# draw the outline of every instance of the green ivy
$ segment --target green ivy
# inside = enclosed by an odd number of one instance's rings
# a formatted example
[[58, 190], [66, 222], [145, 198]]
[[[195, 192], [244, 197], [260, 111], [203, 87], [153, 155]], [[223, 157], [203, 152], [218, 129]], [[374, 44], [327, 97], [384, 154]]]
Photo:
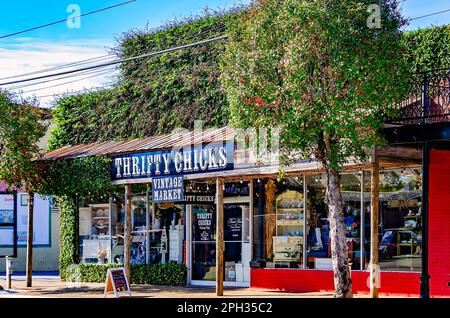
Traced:
[[41, 163], [44, 167], [43, 169], [41, 187], [38, 192], [57, 196], [74, 195], [82, 196], [85, 195], [104, 194], [112, 192], [113, 188], [111, 180], [110, 168], [111, 158], [106, 156], [97, 156], [93, 157], [74, 158], [55, 160], [57, 161], [49, 161]]
[[406, 32], [403, 37], [405, 43], [407, 60], [414, 72], [433, 70], [450, 67], [450, 25], [445, 25], [441, 26], [438, 26]]
[[[190, 129], [194, 127], [194, 120], [202, 120], [205, 127], [222, 127], [228, 123], [228, 104], [219, 80], [219, 62], [225, 47], [225, 41], [216, 41], [210, 43], [121, 64], [119, 80], [114, 88], [105, 90], [63, 97], [56, 101], [53, 114], [54, 127], [50, 141], [51, 150], [67, 145], [109, 140], [124, 140], [167, 133], [178, 127]], [[220, 35], [236, 21], [238, 14], [233, 10], [228, 14], [222, 13], [211, 14], [195, 19], [190, 18], [178, 23], [172, 23], [157, 30], [131, 31], [122, 35], [116, 52], [122, 57], [126, 58], [145, 53], [182, 45], [205, 39], [212, 38]]]
[[60, 250], [59, 263], [60, 275], [63, 280], [66, 276], [66, 269], [69, 265], [79, 263], [79, 246], [78, 223], [78, 211], [76, 199], [75, 197], [65, 196], [61, 196], [56, 198], [57, 205], [59, 209], [60, 229]]

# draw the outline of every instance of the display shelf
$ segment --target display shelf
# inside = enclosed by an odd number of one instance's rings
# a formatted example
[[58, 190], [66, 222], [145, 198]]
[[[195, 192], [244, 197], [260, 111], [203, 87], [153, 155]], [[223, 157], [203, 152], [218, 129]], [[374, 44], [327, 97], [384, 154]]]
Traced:
[[276, 236], [273, 237], [274, 254], [273, 261], [276, 262], [281, 262], [298, 263], [301, 261], [303, 242], [304, 214], [303, 199], [303, 195], [295, 191], [287, 191], [278, 196], [276, 203]]

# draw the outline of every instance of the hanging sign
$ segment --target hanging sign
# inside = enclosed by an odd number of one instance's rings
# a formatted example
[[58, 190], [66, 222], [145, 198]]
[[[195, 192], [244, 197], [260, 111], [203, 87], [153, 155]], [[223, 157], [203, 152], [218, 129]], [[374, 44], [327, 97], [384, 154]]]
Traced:
[[125, 272], [125, 268], [112, 268], [107, 270], [107, 274], [104, 295], [105, 298], [108, 292], [113, 291], [117, 298], [122, 297], [131, 297], [131, 293], [130, 288]]
[[227, 143], [225, 144], [211, 144], [199, 147], [186, 147], [174, 150], [166, 150], [160, 151], [120, 155], [112, 158], [111, 173], [113, 181], [173, 175], [194, 174], [212, 172], [224, 170], [232, 170], [234, 167], [233, 161], [234, 155], [234, 143]]
[[183, 201], [184, 197], [184, 176], [167, 176], [165, 177], [152, 178], [152, 195], [153, 203], [176, 202]]

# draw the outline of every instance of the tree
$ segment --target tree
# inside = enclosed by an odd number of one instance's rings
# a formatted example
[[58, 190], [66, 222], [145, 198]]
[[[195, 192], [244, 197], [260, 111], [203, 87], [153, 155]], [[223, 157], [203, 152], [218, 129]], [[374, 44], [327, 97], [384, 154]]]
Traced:
[[15, 101], [12, 96], [5, 92], [0, 92], [0, 180], [5, 181], [9, 187], [13, 187], [17, 189], [24, 188], [28, 194], [28, 229], [27, 252], [27, 286], [31, 288], [32, 260], [32, 249], [34, 192], [40, 184], [40, 165], [34, 160], [38, 158], [39, 150], [39, 142], [46, 132], [46, 126], [41, 119], [43, 114], [40, 109], [25, 101]]
[[[280, 161], [284, 167], [295, 160], [314, 158], [321, 163], [328, 179], [325, 200], [329, 212], [332, 259], [334, 273], [335, 297], [352, 297], [352, 291], [343, 217], [343, 204], [340, 189], [340, 171], [349, 158], [366, 160], [369, 148], [384, 143], [379, 131], [383, 124], [383, 119], [394, 111], [393, 104], [405, 95], [407, 82], [407, 67], [402, 57], [401, 30], [404, 22], [397, 10], [395, 1], [353, 0], [261, 0], [254, 3], [236, 27], [230, 31], [230, 36], [222, 66], [221, 78], [230, 103], [232, 124], [242, 127], [251, 126], [280, 129]], [[367, 9], [370, 4], [378, 4], [381, 9], [381, 28], [373, 29]]]

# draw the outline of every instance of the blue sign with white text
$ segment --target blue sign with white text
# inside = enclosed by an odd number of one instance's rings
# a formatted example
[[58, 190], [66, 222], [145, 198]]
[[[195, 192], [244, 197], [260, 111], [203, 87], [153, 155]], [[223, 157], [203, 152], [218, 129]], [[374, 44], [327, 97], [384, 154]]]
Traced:
[[235, 167], [233, 163], [234, 157], [234, 143], [221, 143], [195, 147], [186, 147], [174, 150], [165, 150], [150, 152], [120, 155], [112, 158], [111, 171], [113, 181], [121, 180], [158, 177], [189, 174], [204, 173], [226, 170], [231, 170]]
[[165, 176], [163, 177], [156, 177], [152, 179], [152, 195], [153, 203], [175, 202], [184, 201], [184, 176]]

